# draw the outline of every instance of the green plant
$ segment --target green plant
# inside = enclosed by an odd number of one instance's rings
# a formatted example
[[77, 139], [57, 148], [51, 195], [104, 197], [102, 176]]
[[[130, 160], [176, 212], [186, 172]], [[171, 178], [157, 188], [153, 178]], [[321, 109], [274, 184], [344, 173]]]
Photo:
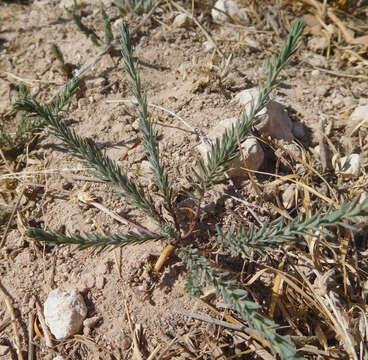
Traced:
[[[132, 89], [138, 104], [139, 116], [139, 125], [145, 150], [153, 171], [153, 178], [161, 198], [161, 204], [157, 203], [138, 181], [131, 181], [121, 167], [102, 152], [92, 139], [80, 137], [64, 123], [60, 115], [60, 111], [65, 101], [71, 97], [78, 85], [77, 78], [66, 89], [64, 95], [52, 106], [42, 106], [36, 101], [29, 98], [21, 99], [14, 104], [15, 109], [34, 114], [45, 121], [54, 135], [62, 141], [67, 149], [93, 169], [93, 174], [107, 184], [113, 187], [131, 204], [138, 207], [156, 222], [158, 230], [152, 231], [134, 223], [137, 231], [131, 231], [127, 234], [108, 234], [104, 236], [96, 234], [74, 235], [66, 235], [59, 232], [46, 232], [42, 229], [32, 228], [27, 231], [27, 236], [55, 245], [76, 245], [81, 249], [99, 246], [105, 248], [138, 244], [151, 240], [165, 240], [176, 246], [178, 255], [186, 265], [188, 271], [187, 292], [197, 296], [202, 293], [202, 287], [206, 284], [213, 284], [218, 295], [223, 297], [261, 337], [267, 341], [272, 351], [279, 354], [282, 359], [297, 359], [295, 348], [288, 338], [277, 333], [275, 323], [260, 313], [261, 306], [249, 300], [248, 292], [242, 288], [230, 274], [215, 268], [207, 258], [197, 249], [186, 244], [193, 233], [194, 225], [185, 234], [177, 217], [176, 190], [161, 159], [158, 139], [147, 109], [147, 99], [142, 87], [139, 73], [134, 62], [132, 45], [127, 24], [123, 23], [121, 30], [122, 54], [126, 69], [132, 83]], [[249, 114], [244, 111], [239, 121], [214, 144], [208, 144], [211, 148], [206, 162], [200, 161], [199, 168], [189, 180], [196, 194], [196, 214], [192, 226], [199, 220], [199, 214], [204, 195], [215, 184], [226, 180], [227, 163], [239, 155], [238, 138], [244, 139], [252, 125], [256, 115], [267, 103], [270, 92], [279, 85], [277, 78], [297, 48], [304, 26], [304, 22], [296, 21], [279, 55], [266, 65], [266, 82], [260, 85], [260, 93], [253, 105]], [[360, 215], [368, 215], [368, 199], [359, 205], [357, 199], [336, 211], [330, 211], [324, 215], [319, 213], [308, 220], [296, 219], [287, 225], [281, 220], [257, 230], [251, 228], [248, 232], [242, 227], [227, 230], [217, 227], [217, 242], [219, 246], [226, 246], [234, 256], [253, 248], [259, 251], [270, 250], [281, 244], [300, 241], [301, 235], [318, 236], [332, 226], [352, 227], [348, 222]], [[162, 212], [162, 205], [166, 211]]]
[[64, 57], [59, 47], [56, 43], [52, 43], [50, 47], [52, 52], [58, 61], [59, 62], [59, 66], [61, 70], [67, 78], [72, 78], [72, 70], [70, 64], [66, 63], [65, 62]]
[[[29, 114], [25, 112], [21, 111], [18, 115], [19, 119], [16, 129], [15, 134], [11, 135], [6, 131], [0, 131], [0, 147], [7, 155], [8, 153], [11, 158], [15, 159], [18, 155], [22, 153], [26, 145], [30, 142], [37, 132], [41, 131], [45, 127], [46, 123], [43, 119], [37, 116], [29, 116]], [[29, 91], [26, 85], [22, 84], [19, 87], [19, 99], [27, 98], [29, 95]]]

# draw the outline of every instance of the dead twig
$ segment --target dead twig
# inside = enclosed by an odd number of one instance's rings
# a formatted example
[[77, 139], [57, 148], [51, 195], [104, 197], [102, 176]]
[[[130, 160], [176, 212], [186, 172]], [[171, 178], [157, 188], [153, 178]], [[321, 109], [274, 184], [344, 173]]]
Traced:
[[16, 349], [18, 360], [23, 360], [22, 348], [19, 334], [17, 324], [17, 320], [15, 312], [12, 304], [12, 300], [5, 289], [1, 283], [0, 284], [0, 292], [7, 307], [10, 316], [13, 329], [13, 333], [15, 341], [14, 342]]
[[212, 324], [228, 328], [233, 330], [240, 331], [251, 330], [243, 326], [232, 324], [228, 322], [212, 318], [212, 317], [202, 314], [193, 313], [191, 312], [180, 309], [174, 309], [173, 311], [178, 314], [193, 318], [194, 319], [206, 322]]
[[[29, 314], [28, 323], [28, 360], [33, 360], [34, 358], [34, 343], [33, 345], [34, 329], [35, 311], [36, 310], [32, 309]], [[33, 308], [35, 306], [35, 302], [33, 298], [31, 301], [31, 308]]]

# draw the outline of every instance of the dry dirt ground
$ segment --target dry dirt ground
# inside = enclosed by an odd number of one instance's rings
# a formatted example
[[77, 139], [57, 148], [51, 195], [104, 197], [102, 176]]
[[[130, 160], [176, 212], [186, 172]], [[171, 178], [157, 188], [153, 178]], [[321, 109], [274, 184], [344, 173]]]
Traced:
[[[159, 345], [165, 347], [176, 336], [187, 336], [185, 347], [175, 346], [170, 358], [216, 358], [218, 329], [175, 313], [174, 308], [205, 313], [207, 309], [184, 293], [185, 268], [178, 258], [173, 257], [158, 278], [149, 271], [164, 245], [152, 242], [105, 252], [77, 251], [71, 248], [54, 248], [33, 243], [22, 235], [26, 227], [33, 226], [68, 232], [124, 232], [130, 229], [94, 207], [72, 202], [72, 195], [86, 185], [100, 203], [117, 213], [128, 215], [147, 227], [151, 226], [141, 213], [130, 207], [109, 188], [93, 180], [82, 164], [62, 147], [60, 141], [45, 131], [39, 138], [36, 145], [13, 163], [7, 160], [8, 169], [1, 174], [20, 173], [11, 180], [2, 178], [4, 207], [12, 210], [24, 188], [16, 215], [0, 252], [0, 279], [3, 287], [12, 300], [21, 343], [25, 354], [27, 341], [29, 315], [35, 310], [34, 297], [43, 303], [52, 288], [76, 289], [81, 292], [88, 306], [88, 318], [97, 317], [97, 323], [82, 336], [57, 344], [51, 350], [44, 345], [44, 339], [34, 335], [36, 359], [51, 359], [58, 354], [70, 359], [127, 359], [133, 357], [134, 344], [128, 317], [133, 325], [140, 325], [144, 335], [137, 334], [143, 359]], [[240, 115], [243, 108], [233, 99], [239, 91], [256, 85], [262, 74], [262, 64], [278, 51], [291, 22], [309, 12], [302, 5], [279, 8], [271, 2], [257, 5], [248, 15], [255, 26], [250, 28], [229, 23], [218, 25], [211, 21], [208, 2], [195, 13], [226, 57], [209, 48], [203, 33], [192, 21], [182, 27], [173, 27], [173, 20], [179, 12], [164, 2], [134, 37], [135, 55], [138, 60], [142, 80], [150, 103], [168, 108], [205, 133], [223, 119]], [[314, 43], [320, 37], [309, 33], [303, 39], [297, 55], [281, 75], [282, 85], [274, 95], [289, 108], [293, 119], [306, 125], [310, 129], [304, 140], [310, 163], [320, 169], [320, 161], [312, 150], [319, 144], [319, 125], [322, 118], [328, 123], [327, 134], [340, 154], [348, 154], [358, 150], [362, 156], [362, 170], [367, 169], [367, 131], [363, 127], [350, 138], [347, 131], [349, 114], [359, 105], [368, 105], [367, 59], [363, 63], [338, 46], [332, 46], [329, 53]], [[60, 1], [44, 0], [25, 3], [5, 1], [0, 2], [0, 110], [5, 128], [11, 130], [12, 116], [5, 117], [19, 95], [18, 90], [21, 81], [28, 85], [31, 93], [40, 102], [47, 102], [66, 80], [49, 48], [52, 42], [58, 44], [67, 63], [79, 68], [98, 53], [98, 48], [78, 30]], [[142, 145], [131, 148], [139, 138], [136, 109], [132, 104], [108, 100], [132, 99], [118, 46], [112, 56], [106, 55], [83, 77], [83, 87], [71, 105], [66, 118], [76, 133], [93, 138], [109, 156], [120, 163], [132, 178], [142, 177], [148, 192], [155, 189], [150, 181]], [[167, 112], [151, 108], [156, 127], [160, 135], [161, 153], [178, 188], [186, 185], [186, 177], [198, 159], [197, 146], [200, 142], [194, 133]], [[214, 193], [212, 201], [218, 201], [206, 209], [207, 223], [239, 221], [246, 223], [254, 220], [244, 205]], [[103, 27], [99, 1], [82, 1], [80, 7], [84, 21], [103, 39]], [[0, 300], [0, 336], [2, 344], [11, 344], [12, 352], [0, 359], [15, 359], [15, 340], [6, 303]], [[108, 6], [105, 11], [112, 20], [114, 34], [117, 39], [122, 18], [127, 20], [131, 29], [138, 25], [143, 16], [122, 15], [116, 7]], [[258, 198], [248, 180], [236, 185], [248, 202], [256, 204]], [[347, 180], [339, 184], [342, 198], [351, 198], [363, 190], [363, 183], [353, 189]], [[266, 205], [258, 211], [262, 222], [279, 216]], [[229, 333], [228, 338], [221, 333], [222, 348], [233, 347], [234, 339]], [[272, 159], [261, 169], [274, 171]], [[231, 53], [232, 57], [223, 77], [226, 61]], [[272, 178], [259, 177], [258, 182], [272, 181]], [[322, 185], [315, 185], [318, 192], [327, 191]], [[257, 292], [256, 298], [262, 305], [262, 292]], [[220, 300], [218, 309], [226, 312]], [[337, 38], [338, 32], [335, 26], [333, 34]], [[249, 359], [259, 356], [252, 352]], [[275, 194], [280, 196], [285, 187]], [[311, 201], [320, 201], [315, 195]], [[256, 272], [250, 269], [249, 277]]]

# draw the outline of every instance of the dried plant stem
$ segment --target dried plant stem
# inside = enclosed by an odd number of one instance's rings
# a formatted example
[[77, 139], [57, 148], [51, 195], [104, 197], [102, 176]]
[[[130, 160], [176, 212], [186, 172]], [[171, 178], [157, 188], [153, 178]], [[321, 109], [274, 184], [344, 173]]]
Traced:
[[34, 346], [33, 342], [34, 332], [34, 327], [35, 313], [34, 309], [32, 309], [29, 314], [28, 321], [28, 360], [33, 360], [34, 358]]
[[37, 314], [37, 316], [42, 329], [45, 340], [46, 346], [52, 348], [53, 346], [52, 336], [48, 327], [45, 320], [41, 306], [41, 305], [38, 299], [37, 298], [35, 299]]
[[13, 333], [15, 341], [15, 344], [18, 360], [24, 360], [22, 352], [22, 348], [19, 334], [17, 324], [17, 320], [15, 312], [12, 304], [12, 300], [5, 289], [1, 283], [0, 284], [0, 292], [7, 307], [10, 316], [13, 329]]
[[86, 204], [91, 205], [99, 209], [107, 214], [119, 222], [125, 224], [129, 225], [135, 228], [139, 231], [143, 233], [145, 233], [149, 235], [153, 235], [153, 233], [143, 226], [139, 225], [128, 219], [121, 216], [105, 207], [105, 206], [97, 202], [90, 199], [86, 200], [78, 199], [82, 202]]
[[159, 273], [162, 267], [166, 262], [174, 253], [176, 249], [176, 248], [174, 245], [170, 244], [168, 244], [162, 251], [154, 267], [154, 271], [155, 273]]
[[[149, 103], [147, 103], [148, 106], [164, 111], [175, 117], [180, 121], [189, 129], [194, 133], [197, 133], [197, 129], [192, 126], [185, 120], [181, 117], [171, 110], [161, 106], [155, 104]], [[137, 101], [133, 100], [125, 99], [112, 99], [110, 100], [106, 100], [106, 103], [131, 103], [135, 105], [138, 105]]]
[[206, 322], [212, 324], [228, 328], [233, 330], [240, 331], [246, 331], [252, 330], [243, 326], [232, 324], [228, 322], [212, 318], [207, 315], [202, 314], [198, 314], [180, 309], [174, 309], [174, 312], [178, 314], [193, 318], [194, 319]]
[[10, 216], [6, 227], [2, 238], [0, 242], [0, 249], [4, 246], [6, 239], [8, 233], [10, 228], [11, 222], [12, 222], [19, 205], [24, 193], [24, 188], [19, 196], [17, 201], [14, 207]]

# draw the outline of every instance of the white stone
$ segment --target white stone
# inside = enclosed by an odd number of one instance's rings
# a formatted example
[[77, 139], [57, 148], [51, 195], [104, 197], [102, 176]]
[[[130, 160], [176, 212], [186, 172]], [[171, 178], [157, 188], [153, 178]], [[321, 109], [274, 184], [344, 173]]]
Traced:
[[[256, 129], [265, 137], [269, 136], [276, 139], [281, 139], [289, 142], [293, 140], [294, 136], [292, 132], [294, 125], [289, 117], [284, 105], [276, 101], [272, 100], [256, 115], [255, 125]], [[259, 93], [259, 88], [250, 88], [242, 91], [235, 96], [235, 98], [243, 107], [248, 115], [250, 112], [252, 101], [255, 102]]]
[[[249, 137], [242, 142], [242, 150], [244, 157], [246, 160], [246, 165], [245, 165], [241, 156], [238, 157], [228, 163], [227, 166], [231, 169], [228, 171], [228, 175], [233, 178], [248, 178], [248, 172], [244, 168], [246, 167], [252, 170], [258, 170], [262, 164], [264, 159], [264, 153], [262, 148], [258, 141], [254, 137]], [[217, 138], [221, 139], [222, 136], [226, 130], [230, 130], [233, 124], [235, 124], [237, 120], [236, 118], [231, 118], [223, 120], [209, 132], [208, 137], [214, 144]], [[207, 161], [207, 155], [210, 149], [207, 145], [201, 144], [198, 148], [205, 162]]]
[[[210, 11], [213, 19], [216, 23], [230, 22], [232, 18], [244, 24], [249, 24], [250, 21], [247, 13], [244, 9], [240, 9], [236, 1], [232, 0], [218, 0], [215, 4], [214, 8]], [[218, 12], [216, 9], [222, 10]], [[229, 16], [223, 13], [226, 12]]]
[[215, 49], [215, 46], [213, 42], [211, 41], [205, 41], [203, 44], [204, 48], [206, 52], [209, 52]]
[[295, 200], [295, 195], [296, 185], [294, 184], [290, 184], [287, 189], [283, 192], [282, 197], [282, 202], [284, 207], [289, 210], [290, 209], [294, 207], [296, 203]]
[[63, 339], [75, 334], [81, 329], [83, 322], [87, 314], [87, 308], [83, 299], [80, 293], [74, 290], [72, 291], [63, 291], [57, 288], [49, 293], [49, 295], [44, 305], [44, 314], [46, 322], [49, 327], [51, 332], [55, 337], [57, 339]]
[[123, 18], [118, 18], [120, 19], [115, 20], [112, 26], [113, 28], [113, 29], [121, 31], [120, 30], [121, 26], [124, 20]]
[[359, 154], [350, 154], [352, 155], [342, 157], [340, 160], [340, 163], [336, 162], [335, 168], [338, 173], [345, 177], [353, 177], [351, 178], [357, 177], [360, 175], [361, 167], [360, 169], [361, 158]]
[[359, 126], [357, 125], [368, 127], [368, 105], [364, 105], [366, 106], [360, 106], [356, 108], [350, 116], [350, 121], [348, 122], [354, 123], [354, 126]]
[[4, 356], [5, 355], [10, 351], [10, 347], [6, 345], [0, 345], [0, 356]]
[[64, 357], [63, 357], [59, 355], [55, 357], [54, 356], [53, 360], [64, 360]]
[[191, 19], [185, 14], [183, 13], [176, 16], [173, 22], [173, 27], [180, 28], [185, 28], [189, 26], [191, 22]]

